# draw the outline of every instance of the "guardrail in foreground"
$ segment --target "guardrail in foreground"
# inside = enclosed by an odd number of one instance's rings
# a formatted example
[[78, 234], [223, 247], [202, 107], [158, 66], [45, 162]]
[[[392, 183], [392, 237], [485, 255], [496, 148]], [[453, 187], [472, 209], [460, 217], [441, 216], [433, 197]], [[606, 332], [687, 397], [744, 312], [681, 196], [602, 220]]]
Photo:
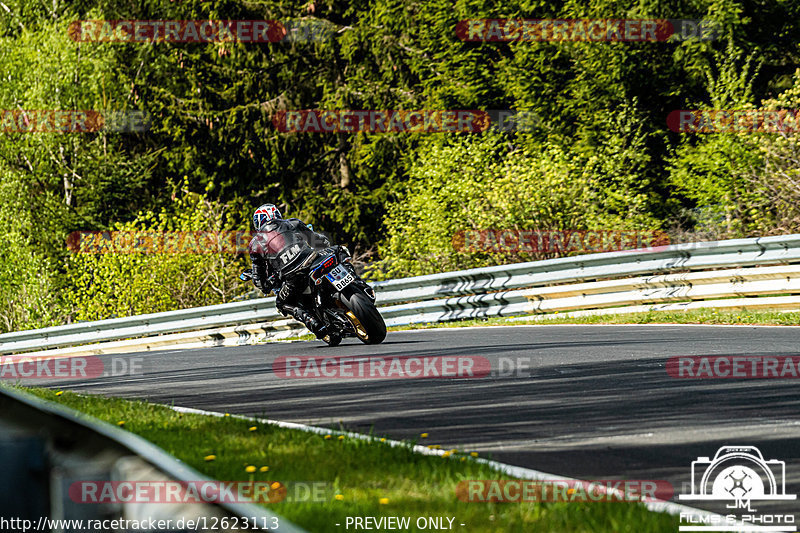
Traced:
[[[101, 520], [121, 518], [147, 523], [150, 519], [195, 520], [204, 516], [210, 524], [213, 516], [219, 519], [226, 517], [247, 518], [265, 530], [281, 533], [305, 533], [302, 529], [263, 507], [250, 503], [219, 502], [211, 503], [142, 503], [90, 504], [74, 502], [69, 487], [78, 480], [113, 481], [121, 476], [124, 481], [144, 480], [148, 482], [167, 481], [205, 483], [211, 480], [140, 437], [66, 407], [0, 384], [0, 427], [3, 431], [0, 447], [0, 516], [21, 518], [36, 524], [45, 517], [55, 520]], [[229, 532], [245, 530], [233, 525], [233, 520], [215, 520], [221, 527], [215, 531]]]
[[[717, 303], [720, 298], [743, 298], [739, 305], [750, 307], [766, 305], [782, 309], [800, 309], [800, 297], [760, 298], [751, 297], [779, 294], [800, 295], [800, 271], [790, 263], [800, 263], [800, 234], [781, 236], [671, 245], [655, 249], [602, 253], [412, 277], [375, 283], [380, 309], [388, 325], [397, 325], [525, 313], [600, 310], [619, 313], [619, 307], [652, 305], [651, 309], [663, 309], [664, 303], [680, 306], [679, 302], [733, 307], [732, 300]], [[213, 336], [213, 328], [234, 327], [233, 334], [241, 337], [243, 342], [252, 337], [254, 329], [268, 336], [276, 320], [282, 318], [274, 308], [274, 298], [262, 298], [219, 305], [10, 333], [0, 335], [0, 353], [17, 353], [133, 338], [162, 339], [167, 334], [196, 331]], [[150, 349], [144, 341], [141, 349]], [[220, 344], [230, 341], [217, 339]], [[255, 327], [242, 324], [260, 324]]]

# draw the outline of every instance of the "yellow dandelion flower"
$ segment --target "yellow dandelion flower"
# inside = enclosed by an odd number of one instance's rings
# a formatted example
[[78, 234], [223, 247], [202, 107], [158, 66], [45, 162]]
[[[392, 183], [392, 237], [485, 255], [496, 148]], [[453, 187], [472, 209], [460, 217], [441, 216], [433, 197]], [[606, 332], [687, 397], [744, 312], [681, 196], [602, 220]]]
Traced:
[[428, 438], [429, 434], [427, 433], [422, 433], [421, 436], [421, 438]]
[[125, 425], [125, 421], [123, 420], [121, 420], [117, 422], [117, 425], [121, 427]]
[[478, 453], [476, 452], [472, 452], [469, 454], [473, 457], [478, 457]]
[[338, 501], [340, 501], [344, 500], [344, 496], [340, 494], [336, 494], [334, 498]]
[[251, 465], [250, 465], [245, 468], [245, 471], [249, 473], [253, 473], [256, 471], [256, 467]]
[[444, 458], [446, 458], [450, 456], [451, 454], [451, 452], [447, 451], [442, 454], [443, 459]]
[[268, 466], [263, 466], [259, 468], [260, 473], [261, 472], [266, 472], [270, 469], [269, 468]]
[[257, 430], [257, 426], [251, 426], [250, 428], [249, 426], [249, 431], [253, 432]]
[[206, 462], [210, 462], [215, 460], [217, 458], [216, 455], [211, 454], [204, 457], [204, 459]]
[[59, 391], [54, 394], [57, 396], [61, 396], [63, 393], [63, 391]]
[[338, 436], [338, 440], [344, 440], [345, 437], [343, 435], [339, 435], [341, 436]]
[[389, 503], [389, 499], [387, 498], [380, 498], [379, 500], [379, 504], [387, 504]]
[[329, 440], [333, 437], [330, 435], [325, 435], [324, 438], [325, 440]]
[[280, 488], [281, 486], [282, 485], [278, 482], [273, 482], [270, 486], [270, 487], [272, 490], [276, 490]]

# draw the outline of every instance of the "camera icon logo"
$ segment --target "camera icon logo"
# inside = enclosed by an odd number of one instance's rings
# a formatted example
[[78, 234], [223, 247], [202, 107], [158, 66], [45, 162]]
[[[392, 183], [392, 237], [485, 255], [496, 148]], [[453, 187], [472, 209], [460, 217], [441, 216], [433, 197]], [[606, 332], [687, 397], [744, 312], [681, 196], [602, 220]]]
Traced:
[[682, 500], [709, 500], [743, 502], [754, 500], [795, 500], [797, 495], [785, 494], [785, 462], [775, 459], [765, 460], [759, 449], [753, 446], [724, 446], [719, 448], [713, 459], [701, 457], [691, 463], [691, 494], [683, 494], [678, 497]]

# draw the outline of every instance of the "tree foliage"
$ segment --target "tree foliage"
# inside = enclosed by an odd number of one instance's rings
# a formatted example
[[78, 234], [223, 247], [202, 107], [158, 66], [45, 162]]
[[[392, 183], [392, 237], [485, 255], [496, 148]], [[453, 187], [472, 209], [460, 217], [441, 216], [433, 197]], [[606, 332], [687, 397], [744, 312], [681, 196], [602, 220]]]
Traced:
[[[598, 1], [462, 0], [271, 0], [267, 2], [186, 0], [182, 2], [109, 0], [48, 1], [4, 0], [0, 10], [0, 110], [63, 109], [148, 112], [152, 120], [149, 131], [69, 134], [0, 133], [0, 221], [11, 235], [2, 245], [0, 327], [8, 329], [224, 301], [237, 289], [221, 283], [233, 261], [204, 263], [207, 258], [165, 258], [161, 264], [142, 257], [71, 257], [64, 240], [71, 231], [159, 226], [185, 215], [185, 198], [202, 198], [226, 214], [214, 222], [243, 228], [254, 205], [275, 201], [288, 216], [299, 216], [374, 262], [374, 276], [399, 276], [537, 257], [460, 253], [451, 246], [454, 231], [482, 226], [559, 229], [664, 229], [677, 236], [726, 237], [797, 231], [795, 142], [794, 137], [678, 134], [667, 129], [666, 117], [672, 110], [796, 105], [800, 4], [736, 0]], [[539, 118], [533, 131], [473, 134], [280, 133], [271, 122], [276, 112], [300, 109], [516, 109]], [[454, 31], [459, 20], [477, 18], [704, 18], [715, 23], [718, 39], [659, 42], [463, 42]], [[79, 43], [68, 38], [69, 23], [82, 19], [201, 20], [279, 20], [329, 25], [334, 30], [321, 39], [292, 39], [277, 43]], [[135, 284], [112, 282], [128, 269]], [[216, 268], [212, 285], [202, 269]]]
[[133, 221], [115, 225], [114, 231], [134, 235], [148, 232], [173, 235], [180, 253], [148, 253], [143, 246], [141, 251], [105, 253], [89, 253], [85, 250], [78, 250], [67, 259], [66, 264], [70, 286], [64, 295], [64, 300], [77, 320], [92, 320], [223, 303], [242, 291], [242, 283], [237, 279], [245, 259], [226, 252], [220, 247], [215, 250], [195, 245], [199, 238], [187, 243], [198, 231], [215, 236], [236, 229], [224, 206], [210, 201], [204, 196], [184, 191], [176, 199], [170, 210], [142, 213]]

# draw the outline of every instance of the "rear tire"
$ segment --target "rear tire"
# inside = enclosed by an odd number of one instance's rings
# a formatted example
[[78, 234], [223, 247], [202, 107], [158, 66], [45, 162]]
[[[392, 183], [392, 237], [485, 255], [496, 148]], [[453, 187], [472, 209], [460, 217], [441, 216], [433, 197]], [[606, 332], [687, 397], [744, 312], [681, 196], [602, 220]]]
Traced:
[[348, 310], [347, 315], [353, 326], [359, 339], [366, 344], [379, 344], [386, 338], [386, 326], [383, 318], [371, 299], [358, 289], [348, 288], [341, 295], [341, 301]]

